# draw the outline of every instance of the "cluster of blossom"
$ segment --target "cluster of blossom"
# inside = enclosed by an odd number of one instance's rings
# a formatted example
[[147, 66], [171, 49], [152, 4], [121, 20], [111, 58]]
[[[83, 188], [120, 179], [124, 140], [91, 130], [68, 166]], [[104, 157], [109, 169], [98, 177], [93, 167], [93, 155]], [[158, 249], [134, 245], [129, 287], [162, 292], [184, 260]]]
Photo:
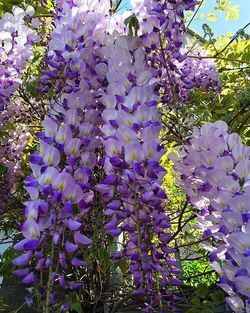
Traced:
[[30, 135], [27, 125], [18, 124], [14, 130], [9, 130], [7, 136], [1, 140], [0, 147], [0, 166], [2, 167], [1, 178], [0, 204], [1, 209], [1, 213], [3, 213], [9, 199], [9, 192], [14, 192], [15, 183], [19, 180], [22, 175], [21, 168], [21, 164], [23, 160], [24, 153], [26, 144], [29, 139]]
[[[209, 54], [204, 50], [196, 50], [192, 52], [192, 56], [196, 56], [198, 58], [191, 58], [187, 57], [182, 63], [176, 62], [176, 65], [179, 70], [179, 75], [177, 74], [180, 78], [179, 85], [183, 84], [182, 91], [184, 96], [185, 91], [186, 93], [185, 99], [188, 99], [188, 90], [194, 88], [200, 88], [203, 92], [216, 91], [220, 91], [220, 86], [219, 77], [213, 60], [204, 58]], [[188, 53], [187, 49], [181, 50], [182, 54]], [[199, 55], [203, 58], [198, 59]]]
[[227, 125], [221, 121], [213, 123], [208, 123], [203, 125], [200, 130], [194, 129], [193, 138], [180, 150], [181, 160], [175, 163], [175, 168], [180, 175], [184, 190], [190, 202], [195, 206], [200, 209], [200, 214], [198, 218], [198, 228], [204, 233], [204, 239], [211, 237], [215, 240], [213, 244], [207, 243], [202, 245], [211, 252], [210, 258], [213, 266], [221, 277], [219, 284], [229, 295], [227, 301], [231, 309], [235, 312], [240, 313], [247, 312], [250, 308], [250, 270], [249, 266], [250, 236], [250, 209], [249, 205], [250, 197], [250, 147], [245, 146], [237, 133], [229, 134]]
[[25, 23], [25, 18], [31, 17], [34, 13], [33, 8], [29, 6], [26, 11], [17, 7], [13, 7], [12, 13], [4, 13], [0, 19], [0, 44], [0, 59], [1, 63], [0, 68], [0, 128], [1, 134], [0, 151], [2, 171], [1, 178], [2, 186], [0, 196], [0, 204], [2, 209], [5, 208], [8, 197], [8, 192], [12, 192], [15, 183], [20, 177], [20, 165], [29, 135], [27, 126], [19, 124], [17, 127], [15, 124], [18, 119], [22, 118], [25, 113], [22, 104], [18, 101], [10, 98], [17, 90], [21, 83], [21, 76], [27, 64], [28, 60], [32, 57], [34, 49], [33, 45], [37, 38], [37, 34], [28, 27]]
[[[114, 258], [128, 257], [137, 295], [147, 295], [152, 301], [148, 303], [146, 311], [150, 312], [155, 304], [162, 305], [170, 294], [169, 286], [181, 282], [174, 276], [179, 271], [175, 266], [175, 260], [169, 257], [174, 250], [167, 245], [170, 238], [168, 218], [162, 207], [162, 200], [167, 197], [160, 186], [165, 171], [159, 164], [159, 160], [164, 151], [158, 138], [161, 118], [157, 110], [159, 99], [156, 71], [148, 68], [142, 40], [121, 35], [116, 31], [110, 36], [102, 25], [107, 25], [108, 14], [99, 13], [78, 3], [70, 1], [61, 5], [49, 45], [49, 53], [46, 61], [48, 69], [43, 71], [41, 92], [54, 91], [49, 104], [49, 113], [43, 122], [44, 131], [37, 134], [40, 141], [40, 151], [30, 156], [30, 162], [33, 173], [26, 180], [26, 189], [30, 195], [30, 200], [25, 203], [26, 220], [21, 228], [24, 239], [15, 245], [15, 249], [25, 253], [13, 260], [14, 265], [23, 267], [15, 271], [16, 276], [22, 277], [23, 283], [36, 285], [45, 304], [45, 313], [49, 306], [57, 301], [54, 286], [75, 290], [81, 289], [84, 283], [76, 273], [85, 273], [90, 265], [88, 259], [92, 237], [96, 235], [93, 224], [99, 220], [91, 220], [96, 210], [101, 220], [96, 227], [99, 235], [102, 228], [113, 237], [118, 237], [122, 232], [128, 239], [122, 251], [115, 254]], [[49, 272], [48, 282], [41, 280], [41, 272]], [[61, 308], [62, 312], [68, 309], [68, 303], [64, 302]], [[97, 239], [100, 245], [106, 237]], [[27, 303], [31, 305], [32, 299], [27, 297]], [[78, 267], [78, 271], [74, 274], [73, 267]]]
[[108, 14], [108, 13], [110, 9], [110, 4], [108, 1], [98, 0], [88, 0], [84, 1], [84, 3], [80, 0], [57, 0], [56, 4], [57, 8], [57, 10], [63, 10], [64, 5], [70, 5], [70, 8], [80, 7], [82, 11], [92, 11], [97, 13], [101, 13], [105, 15]]
[[8, 212], [3, 209], [7, 207], [7, 204], [13, 205], [13, 201], [9, 199], [15, 200], [13, 196], [17, 191], [15, 183], [22, 180], [24, 176], [22, 165], [27, 150], [27, 146], [31, 138], [30, 133], [31, 128], [30, 125], [36, 119], [40, 119], [40, 114], [42, 114], [42, 109], [34, 99], [30, 99], [31, 107], [25, 104], [15, 95], [13, 95], [7, 107], [0, 114], [0, 133], [1, 137], [0, 146], [0, 166], [2, 167], [1, 176], [1, 181], [2, 185], [0, 193], [0, 204], [2, 209], [1, 213]]
[[[185, 10], [192, 10], [198, 2], [193, 0], [187, 1], [167, 1], [135, 0], [131, 2], [140, 23], [141, 38], [143, 38], [143, 42], [147, 53], [147, 58], [150, 66], [158, 70], [158, 77], [161, 83], [161, 99], [163, 103], [172, 106], [178, 103], [182, 104], [188, 102], [189, 98], [189, 90], [196, 87], [204, 86], [204, 91], [212, 90], [216, 90], [219, 85], [219, 79], [214, 66], [213, 62], [205, 60], [198, 60], [194, 61], [186, 56], [183, 49], [186, 33], [184, 14]], [[191, 64], [195, 66], [190, 68]]]
[[140, 39], [131, 39], [126, 36], [121, 36], [116, 39], [107, 34], [100, 43], [104, 45], [98, 51], [102, 58], [106, 60], [106, 74], [108, 86], [100, 100], [105, 106], [102, 116], [104, 123], [101, 129], [103, 136], [103, 143], [106, 154], [103, 160], [106, 176], [101, 184], [95, 186], [102, 195], [102, 199], [107, 205], [106, 215], [113, 218], [104, 226], [111, 236], [117, 236], [122, 233], [128, 238], [124, 250], [115, 254], [115, 258], [127, 257], [130, 261], [130, 271], [133, 277], [137, 295], [145, 295], [151, 297], [151, 302], [147, 304], [146, 312], [151, 312], [154, 305], [164, 304], [167, 298], [166, 288], [171, 285], [181, 283], [174, 277], [178, 272], [174, 260], [169, 256], [174, 250], [167, 245], [170, 238], [168, 217], [162, 206], [162, 201], [166, 196], [160, 185], [165, 172], [159, 164], [160, 158], [165, 151], [158, 139], [161, 128], [160, 122], [161, 118], [156, 106], [159, 102], [157, 81], [155, 78], [156, 72], [148, 67], [146, 63], [146, 56]]
[[[98, 89], [102, 87], [103, 77], [97, 73], [97, 58], [95, 54], [96, 44], [94, 40], [95, 34], [102, 23], [103, 15], [97, 13], [85, 11], [65, 3], [62, 11], [58, 15], [49, 45], [50, 51], [47, 60], [48, 69], [41, 78], [43, 85], [42, 91], [46, 91], [53, 85], [55, 97], [50, 104], [50, 111], [42, 123], [44, 131], [37, 134], [40, 141], [40, 151], [30, 156], [30, 162], [33, 173], [26, 180], [26, 189], [30, 195], [30, 200], [25, 203], [25, 210], [26, 220], [21, 228], [24, 239], [15, 246], [15, 250], [26, 251], [12, 262], [22, 268], [15, 271], [15, 275], [22, 278], [23, 284], [33, 284], [37, 286], [44, 305], [44, 312], [48, 312], [50, 305], [60, 302], [54, 289], [56, 285], [68, 290], [80, 290], [84, 285], [74, 268], [81, 268], [84, 273], [87, 263], [84, 259], [88, 253], [88, 246], [92, 244], [92, 240], [84, 234], [92, 234], [93, 224], [84, 224], [84, 219], [90, 210], [94, 195], [91, 184], [95, 183], [95, 178], [91, 171], [99, 165], [95, 152], [100, 149], [99, 129], [101, 109], [96, 101]], [[62, 312], [67, 311], [69, 302], [63, 302], [61, 308]], [[49, 273], [47, 282], [41, 278], [41, 272]], [[26, 297], [27, 304], [32, 305], [32, 298]], [[34, 267], [29, 266], [31, 259], [35, 263]], [[91, 175], [94, 181], [88, 181]]]
[[27, 26], [25, 24], [25, 16], [31, 17], [34, 13], [33, 7], [28, 7], [26, 11], [23, 10], [17, 7], [13, 7], [12, 14], [7, 12], [2, 15], [0, 21], [0, 57], [1, 61], [0, 70], [0, 112], [6, 108], [6, 104], [10, 101], [10, 97], [18, 88], [21, 82], [20, 75], [25, 68], [28, 60], [32, 57], [34, 49], [33, 45], [36, 40], [37, 42], [37, 34]]
[[79, 7], [83, 11], [87, 11], [89, 10], [98, 13], [102, 14], [106, 18], [103, 20], [102, 29], [107, 32], [112, 34], [114, 30], [118, 31], [120, 35], [121, 34], [126, 34], [127, 32], [127, 28], [125, 24], [124, 25], [124, 21], [129, 15], [130, 17], [131, 13], [132, 12], [126, 11], [122, 13], [109, 15], [111, 14], [111, 12], [110, 1], [96, 0], [87, 0], [83, 2], [82, 0], [61, 0], [57, 1], [57, 10], [59, 11], [63, 10], [63, 8], [66, 4], [70, 5], [71, 8]]

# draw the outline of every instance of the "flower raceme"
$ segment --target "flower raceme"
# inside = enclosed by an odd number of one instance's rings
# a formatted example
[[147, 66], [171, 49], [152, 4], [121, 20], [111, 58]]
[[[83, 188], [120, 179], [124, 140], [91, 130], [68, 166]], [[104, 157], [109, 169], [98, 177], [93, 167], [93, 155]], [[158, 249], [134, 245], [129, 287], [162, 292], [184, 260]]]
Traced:
[[[0, 51], [1, 55], [0, 76], [0, 111], [6, 108], [6, 106], [10, 99], [10, 97], [17, 89], [21, 83], [21, 79], [20, 75], [26, 67], [28, 61], [33, 55], [34, 50], [33, 45], [38, 39], [38, 37], [36, 33], [25, 25], [24, 17], [31, 16], [34, 14], [34, 9], [29, 6], [25, 12], [23, 9], [17, 7], [13, 7], [12, 13], [5, 13], [1, 16], [0, 23]], [[1, 119], [0, 124], [1, 126]]]
[[[26, 220], [21, 228], [24, 239], [15, 245], [16, 250], [24, 252], [12, 262], [22, 269], [15, 271], [15, 275], [21, 277], [24, 284], [36, 284], [40, 297], [45, 304], [43, 309], [47, 312], [50, 304], [58, 303], [64, 307], [68, 306], [56, 297], [56, 286], [72, 290], [82, 289], [84, 281], [80, 278], [91, 268], [90, 248], [94, 251], [96, 244], [104, 245], [108, 234], [113, 237], [118, 237], [122, 232], [127, 241], [123, 250], [113, 256], [116, 260], [121, 257], [128, 258], [136, 294], [146, 296], [150, 299], [146, 311], [152, 311], [153, 305], [171, 305], [166, 296], [170, 285], [181, 283], [174, 277], [178, 272], [174, 261], [170, 256], [174, 250], [167, 245], [170, 237], [168, 217], [162, 206], [162, 201], [167, 197], [160, 186], [165, 171], [159, 164], [159, 160], [164, 150], [158, 138], [161, 127], [160, 122], [161, 118], [157, 108], [159, 96], [155, 70], [148, 67], [142, 38], [131, 38], [117, 32], [112, 35], [105, 31], [102, 27], [106, 17], [102, 14], [91, 10], [85, 11], [84, 7], [77, 3], [70, 4], [64, 3], [58, 14], [49, 45], [49, 52], [46, 60], [47, 70], [42, 72], [40, 92], [50, 91], [49, 111], [43, 122], [44, 131], [36, 133], [40, 143], [39, 151], [30, 156], [31, 175], [26, 178], [25, 187], [31, 198], [25, 202]], [[45, 274], [41, 276], [42, 272], [49, 273], [47, 282]], [[72, 271], [76, 266], [79, 271]], [[29, 305], [33, 302], [28, 298]]]
[[[95, 99], [97, 92], [102, 86], [103, 79], [94, 71], [97, 64], [95, 53], [96, 44], [93, 39], [99, 23], [103, 18], [92, 12], [87, 14], [76, 7], [71, 10], [69, 6], [65, 5], [63, 10], [58, 13], [55, 30], [51, 33], [50, 51], [46, 61], [48, 69], [41, 78], [42, 87], [39, 91], [44, 92], [50, 88], [54, 79], [54, 85], [55, 99], [60, 96], [59, 100], [50, 103], [49, 112], [42, 124], [45, 130], [36, 134], [40, 142], [40, 150], [30, 156], [30, 165], [33, 173], [25, 179], [25, 187], [30, 196], [29, 200], [25, 202], [25, 210], [26, 220], [21, 228], [24, 239], [15, 245], [15, 249], [24, 253], [12, 262], [17, 266], [22, 266], [21, 270], [15, 271], [15, 275], [22, 278], [24, 284], [36, 284], [39, 296], [44, 304], [43, 309], [47, 313], [50, 305], [58, 302], [62, 311], [67, 310], [67, 303], [57, 298], [54, 287], [72, 290], [77, 290], [83, 287], [83, 282], [77, 273], [76, 268], [82, 268], [83, 274], [89, 265], [84, 259], [88, 253], [88, 248], [92, 243], [92, 226], [84, 223], [87, 219], [86, 215], [91, 209], [94, 193], [92, 186], [95, 182], [90, 180], [94, 167], [98, 166], [95, 152], [100, 146], [99, 132], [100, 116]], [[65, 41], [61, 43], [57, 40], [63, 33]], [[27, 300], [28, 305], [33, 304], [29, 296]], [[41, 276], [41, 272], [47, 277], [47, 281]], [[65, 70], [64, 75], [58, 76]], [[81, 35], [84, 28], [84, 37]]]
[[[1, 165], [6, 169], [6, 173], [0, 175], [2, 185], [0, 195], [0, 213], [5, 212], [6, 206], [12, 199], [9, 194], [15, 192], [15, 183], [21, 178], [21, 164], [24, 153], [25, 147], [29, 138], [29, 127], [23, 123], [23, 117], [27, 114], [24, 107], [19, 99], [14, 98], [16, 92], [22, 82], [22, 75], [29, 61], [33, 55], [34, 49], [33, 45], [38, 39], [36, 32], [30, 29], [26, 24], [25, 19], [30, 18], [34, 13], [34, 9], [29, 5], [25, 11], [20, 8], [14, 6], [11, 13], [4, 13], [0, 19], [0, 57], [1, 61], [0, 68], [0, 129], [1, 133], [0, 152]], [[16, 121], [19, 117], [19, 124], [16, 126]]]
[[[244, 145], [237, 133], [229, 134], [227, 125], [221, 121], [213, 123], [208, 123], [203, 125], [200, 130], [194, 129], [193, 136], [180, 151], [181, 160], [176, 162], [175, 167], [181, 178], [181, 183], [189, 201], [200, 210], [197, 228], [204, 232], [204, 238], [211, 236], [216, 244], [212, 245], [208, 243], [203, 244], [204, 248], [208, 249], [211, 253], [211, 266], [222, 276], [218, 285], [222, 288], [230, 295], [227, 299], [229, 306], [236, 312], [244, 312], [250, 308], [250, 295], [249, 291], [250, 283], [249, 259], [250, 243], [250, 222], [249, 217], [250, 183], [250, 147]], [[222, 260], [224, 265], [220, 265]]]
[[[131, 2], [140, 25], [139, 32], [143, 41], [144, 48], [147, 53], [147, 59], [150, 66], [156, 69], [158, 78], [161, 88], [161, 101], [163, 105], [170, 106], [183, 105], [189, 102], [189, 91], [193, 88], [200, 88], [205, 92], [220, 90], [220, 85], [219, 78], [213, 61], [205, 59], [193, 59], [188, 57], [187, 53], [188, 48], [184, 49], [186, 33], [184, 14], [185, 10], [193, 10], [198, 1], [179, 1], [133, 0]], [[206, 55], [205, 51], [192, 52], [193, 55], [202, 56]]]
[[[106, 176], [101, 184], [96, 185], [97, 190], [102, 194], [102, 200], [108, 204], [104, 214], [112, 218], [104, 227], [112, 237], [117, 237], [122, 233], [129, 238], [123, 250], [114, 255], [115, 260], [126, 256], [130, 261], [130, 271], [133, 277], [137, 295], [149, 295], [152, 300], [148, 305], [146, 311], [151, 311], [153, 306], [164, 303], [166, 296], [160, 291], [169, 286], [173, 281], [177, 282], [175, 275], [178, 271], [174, 266], [169, 255], [173, 250], [168, 245], [168, 218], [162, 206], [162, 201], [167, 197], [160, 186], [165, 171], [159, 164], [159, 160], [164, 151], [158, 138], [161, 129], [160, 118], [156, 105], [159, 101], [156, 82], [154, 83], [155, 71], [147, 67], [145, 54], [141, 46], [141, 40], [136, 38], [132, 40], [125, 36], [121, 36], [116, 39], [110, 47], [110, 52], [101, 48], [99, 52], [106, 61], [108, 65], [107, 79], [109, 84], [102, 97], [105, 105], [102, 116], [105, 123], [102, 128], [103, 136], [102, 140], [106, 154], [103, 159], [104, 169]], [[124, 76], [122, 69], [127, 72], [127, 82], [117, 76], [113, 83], [114, 73], [121, 73], [120, 77]], [[157, 237], [158, 244], [153, 243], [153, 239]], [[113, 38], [106, 38], [110, 43]], [[106, 100], [113, 99], [112, 103]]]

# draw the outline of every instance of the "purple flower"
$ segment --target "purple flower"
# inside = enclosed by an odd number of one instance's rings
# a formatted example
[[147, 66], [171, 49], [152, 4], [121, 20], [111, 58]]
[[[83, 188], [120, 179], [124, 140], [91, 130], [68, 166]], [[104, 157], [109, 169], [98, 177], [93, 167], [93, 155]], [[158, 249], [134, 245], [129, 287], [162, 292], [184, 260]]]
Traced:
[[79, 203], [80, 201], [83, 197], [83, 192], [80, 186], [76, 184], [72, 184], [74, 185], [67, 185], [63, 191], [63, 193], [62, 193], [64, 198], [73, 203]]
[[240, 297], [236, 296], [231, 296], [226, 298], [226, 301], [230, 308], [231, 309], [235, 312], [239, 313], [243, 313], [244, 311], [245, 306], [243, 301]]
[[13, 273], [13, 274], [18, 277], [23, 277], [28, 275], [30, 271], [28, 268], [26, 268], [24, 269], [15, 270]]
[[65, 146], [64, 150], [67, 155], [73, 156], [77, 156], [79, 153], [80, 148], [81, 144], [81, 139], [77, 138], [74, 138], [69, 141], [68, 142]]
[[31, 162], [33, 164], [41, 164], [43, 160], [43, 158], [40, 154], [36, 153], [32, 154], [29, 156], [30, 163]]
[[43, 156], [43, 161], [49, 165], [57, 166], [59, 164], [60, 160], [61, 159], [59, 150], [52, 146], [49, 145], [45, 148]]
[[78, 245], [76, 245], [68, 241], [66, 241], [65, 245], [65, 249], [68, 253], [72, 253], [76, 251], [77, 251], [78, 247]]
[[33, 299], [30, 297], [25, 296], [25, 301], [28, 307], [32, 307], [33, 303]]
[[69, 302], [65, 302], [65, 303], [61, 305], [60, 309], [60, 313], [63, 313], [68, 311], [70, 304]]
[[27, 251], [29, 252], [25, 253], [18, 257], [13, 260], [12, 263], [17, 266], [27, 266], [31, 260], [32, 258], [32, 253], [31, 251]]
[[82, 225], [81, 223], [71, 218], [69, 220], [68, 218], [67, 224], [68, 228], [72, 231], [75, 231], [81, 227]]
[[80, 231], [76, 231], [75, 233], [74, 231], [74, 240], [77, 245], [80, 245], [87, 246], [92, 244], [92, 240], [87, 237], [79, 232]]
[[55, 137], [55, 140], [57, 143], [64, 144], [68, 142], [72, 139], [72, 132], [71, 128], [67, 125], [61, 125], [58, 130]]
[[234, 281], [237, 292], [241, 293], [241, 294], [246, 296], [249, 297], [250, 295], [250, 278], [246, 276], [239, 276], [235, 278]]
[[38, 283], [39, 280], [36, 278], [33, 272], [30, 273], [26, 276], [23, 278], [22, 282], [25, 284], [33, 284], [33, 285]]
[[125, 161], [130, 164], [136, 162], [136, 163], [141, 161], [143, 157], [141, 152], [141, 148], [142, 149], [140, 144], [136, 142], [130, 142], [125, 145]]
[[32, 219], [27, 219], [23, 225], [22, 228], [22, 233], [24, 237], [29, 238], [36, 238], [36, 239], [40, 237], [40, 230], [38, 224]]
[[250, 248], [250, 236], [246, 234], [239, 231], [233, 233], [228, 236], [227, 240], [230, 245], [235, 248], [240, 252], [242, 252]]
[[18, 251], [31, 250], [36, 250], [38, 248], [39, 244], [39, 240], [31, 238], [32, 239], [26, 238], [28, 239], [24, 239], [19, 242], [18, 243], [14, 245], [14, 249]]
[[74, 266], [78, 267], [83, 266], [87, 266], [87, 263], [86, 262], [74, 257], [75, 258], [72, 258], [71, 264]]
[[59, 262], [62, 268], [65, 269], [67, 268], [67, 265], [65, 253], [62, 251], [59, 253]]
[[113, 237], [117, 237], [122, 233], [122, 229], [116, 228], [108, 230], [108, 233]]

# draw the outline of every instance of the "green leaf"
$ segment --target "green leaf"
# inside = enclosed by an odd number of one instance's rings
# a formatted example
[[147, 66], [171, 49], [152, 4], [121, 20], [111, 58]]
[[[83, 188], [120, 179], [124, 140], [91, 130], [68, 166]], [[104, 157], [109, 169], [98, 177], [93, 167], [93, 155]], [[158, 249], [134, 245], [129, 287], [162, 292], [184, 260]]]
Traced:
[[107, 272], [109, 270], [111, 263], [110, 256], [108, 252], [105, 248], [101, 247], [100, 248], [98, 251], [100, 261], [105, 272]]
[[17, 6], [22, 4], [23, 2], [23, 0], [1, 0], [0, 3], [0, 12], [3, 13], [7, 12], [11, 12], [13, 6]]
[[129, 36], [137, 36], [138, 34], [139, 26], [139, 22], [135, 14], [132, 14], [132, 15], [125, 19], [124, 24], [129, 27]]
[[71, 310], [78, 313], [83, 313], [82, 311], [81, 302], [79, 298], [79, 297], [75, 291], [74, 293], [70, 294], [69, 298], [70, 304], [70, 310]]
[[208, 286], [204, 284], [201, 284], [197, 286], [197, 290], [198, 289], [196, 293], [196, 294], [199, 298], [204, 299], [207, 297], [208, 290]]
[[213, 34], [212, 30], [208, 24], [203, 24], [202, 26], [204, 33], [205, 37], [206, 36], [208, 35], [211, 39], [214, 35], [214, 32]]
[[25, 1], [21, 0], [2, 0], [3, 5], [10, 5], [14, 6], [15, 5], [19, 5], [23, 3]]
[[78, 313], [82, 313], [81, 303], [79, 302], [73, 302], [75, 303], [71, 303], [70, 306], [70, 310], [73, 310]]
[[0, 174], [5, 175], [6, 174], [8, 169], [7, 166], [6, 166], [2, 163], [0, 163]]
[[14, 266], [12, 263], [12, 261], [17, 255], [16, 251], [12, 248], [14, 247], [9, 247], [4, 251], [0, 257], [0, 276], [11, 276], [13, 271]]
[[117, 267], [119, 267], [121, 271], [124, 275], [126, 274], [129, 268], [128, 265], [128, 261], [127, 263], [126, 259], [120, 259], [117, 263]]
[[228, 8], [230, 9], [226, 12], [226, 20], [229, 19], [237, 20], [239, 16], [239, 7], [238, 5], [234, 5]]
[[199, 306], [201, 302], [200, 299], [201, 298], [195, 297], [191, 300], [191, 304], [197, 306]]
[[31, 95], [35, 97], [38, 96], [37, 88], [39, 84], [39, 80], [37, 79], [32, 81], [28, 84], [27, 85], [27, 91], [29, 91]]
[[210, 295], [211, 299], [215, 305], [219, 305], [224, 303], [225, 297], [224, 293], [222, 292], [224, 291], [218, 290], [220, 291], [216, 291]]
[[207, 12], [207, 18], [208, 20], [213, 22], [218, 20], [218, 16], [214, 14], [209, 12], [208, 14]]

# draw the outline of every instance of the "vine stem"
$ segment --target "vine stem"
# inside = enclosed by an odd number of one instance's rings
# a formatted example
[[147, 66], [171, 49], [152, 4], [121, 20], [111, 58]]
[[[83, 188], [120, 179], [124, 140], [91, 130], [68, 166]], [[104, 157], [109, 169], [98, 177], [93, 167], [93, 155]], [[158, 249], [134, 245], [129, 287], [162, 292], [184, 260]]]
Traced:
[[199, 5], [192, 17], [190, 21], [188, 22], [187, 29], [193, 21], [195, 17], [200, 9], [204, 1], [205, 0], [202, 0]]
[[[53, 267], [52, 264], [49, 271], [48, 282], [48, 288], [46, 294], [46, 300], [45, 309], [45, 313], [49, 313], [49, 309], [50, 299], [51, 291], [53, 283], [53, 281], [51, 279], [52, 269], [53, 271]], [[54, 259], [54, 255], [55, 249], [53, 240], [52, 238], [51, 255], [52, 260]]]
[[[142, 255], [141, 248], [141, 237], [139, 221], [140, 221], [139, 217], [139, 213], [137, 208], [136, 207], [135, 216], [136, 228], [138, 235], [138, 245], [140, 256]], [[136, 190], [136, 186], [134, 186], [134, 204], [135, 208], [137, 204], [137, 197]]]
[[222, 50], [215, 54], [217, 55], [213, 56], [216, 57], [222, 53], [231, 45], [234, 40], [236, 40], [239, 35], [240, 30], [241, 31], [244, 31], [250, 24], [250, 22], [249, 22], [241, 29], [239, 29], [236, 33], [231, 39], [228, 43]]
[[223, 57], [207, 56], [199, 56], [189, 55], [185, 55], [189, 58], [202, 59], [215, 59], [222, 60], [230, 62], [236, 62], [244, 64], [250, 64], [250, 62], [248, 61], [241, 60], [229, 58]]

